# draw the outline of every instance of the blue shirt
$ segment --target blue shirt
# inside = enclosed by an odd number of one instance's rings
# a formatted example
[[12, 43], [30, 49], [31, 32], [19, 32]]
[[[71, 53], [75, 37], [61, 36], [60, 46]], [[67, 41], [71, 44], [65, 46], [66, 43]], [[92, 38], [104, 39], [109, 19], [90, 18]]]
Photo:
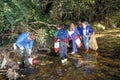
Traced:
[[79, 35], [79, 32], [77, 28], [75, 26], [73, 34], [70, 36], [72, 36], [72, 40], [76, 40], [76, 36]]
[[62, 41], [65, 41], [66, 37], [68, 40], [69, 36], [68, 31], [66, 29], [62, 28], [59, 30], [58, 31], [56, 37]]
[[34, 41], [32, 40], [28, 40], [28, 33], [26, 32], [24, 32], [20, 34], [16, 42], [16, 44], [19, 48], [22, 47], [26, 47], [24, 46], [29, 45], [29, 49], [32, 49]]
[[80, 34], [80, 36], [89, 36], [92, 32], [93, 34], [93, 31], [89, 25], [84, 26], [86, 27], [80, 26], [82, 27], [78, 27], [78, 30]]

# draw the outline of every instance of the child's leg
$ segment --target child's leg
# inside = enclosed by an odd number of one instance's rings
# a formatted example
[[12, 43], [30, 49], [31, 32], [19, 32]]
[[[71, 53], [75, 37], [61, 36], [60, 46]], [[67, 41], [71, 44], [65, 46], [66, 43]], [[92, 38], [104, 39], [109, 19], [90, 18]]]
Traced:
[[61, 41], [60, 44], [60, 52], [61, 62], [64, 64], [67, 60], [67, 47], [66, 43]]
[[61, 60], [62, 59], [64, 59], [64, 45], [62, 41], [60, 41], [60, 48], [59, 52]]
[[88, 43], [89, 39], [89, 37], [88, 36], [84, 36], [83, 39], [85, 49], [89, 49]]
[[64, 45], [63, 47], [64, 59], [67, 58], [67, 46], [65, 42], [63, 43]]
[[73, 51], [75, 55], [75, 51], [76, 53], [77, 51], [76, 41], [74, 40], [72, 40], [72, 53]]

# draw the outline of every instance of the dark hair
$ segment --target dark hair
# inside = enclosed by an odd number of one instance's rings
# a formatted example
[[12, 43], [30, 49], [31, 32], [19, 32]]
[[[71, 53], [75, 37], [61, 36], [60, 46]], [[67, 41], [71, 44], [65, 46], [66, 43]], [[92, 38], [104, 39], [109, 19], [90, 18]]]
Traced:
[[86, 21], [87, 20], [83, 19], [82, 18], [81, 23], [86, 22]]
[[58, 28], [63, 28], [63, 24], [59, 24], [55, 27]]

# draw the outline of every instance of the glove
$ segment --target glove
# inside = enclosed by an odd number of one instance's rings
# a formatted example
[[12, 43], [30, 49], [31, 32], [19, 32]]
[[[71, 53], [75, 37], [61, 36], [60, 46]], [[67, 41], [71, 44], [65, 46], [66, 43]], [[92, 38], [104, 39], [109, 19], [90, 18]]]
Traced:
[[13, 45], [14, 50], [17, 50], [17, 47], [15, 43]]
[[19, 50], [22, 50], [23, 52], [24, 48], [23, 46], [19, 48], [21, 49]]

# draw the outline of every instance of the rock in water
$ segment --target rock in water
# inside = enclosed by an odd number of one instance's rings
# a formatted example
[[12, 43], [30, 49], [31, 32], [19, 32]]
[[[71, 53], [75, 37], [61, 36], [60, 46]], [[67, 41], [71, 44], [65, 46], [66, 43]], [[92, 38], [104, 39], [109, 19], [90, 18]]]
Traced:
[[16, 71], [11, 69], [10, 67], [7, 72], [7, 75], [5, 76], [7, 76], [9, 80], [16, 80], [19, 76], [19, 75]]
[[56, 68], [56, 72], [58, 76], [62, 76], [63, 74], [61, 67], [57, 67], [59, 68]]

